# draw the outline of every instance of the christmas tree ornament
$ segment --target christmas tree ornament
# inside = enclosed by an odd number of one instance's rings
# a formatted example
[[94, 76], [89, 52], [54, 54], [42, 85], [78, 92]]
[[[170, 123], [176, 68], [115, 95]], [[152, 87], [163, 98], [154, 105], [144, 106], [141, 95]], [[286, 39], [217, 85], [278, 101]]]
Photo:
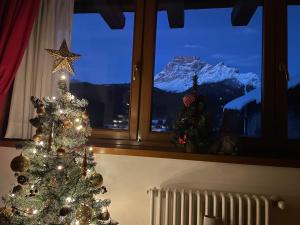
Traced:
[[76, 212], [76, 215], [75, 216], [80, 225], [85, 225], [89, 223], [90, 223], [91, 220], [93, 216], [93, 210], [90, 206], [83, 204], [82, 204]]
[[190, 94], [183, 97], [183, 102], [186, 107], [188, 107], [193, 103], [196, 101], [196, 97], [195, 94]]
[[185, 135], [182, 136], [184, 137], [179, 137], [178, 139], [178, 143], [181, 144], [186, 144], [187, 140], [187, 136]]
[[23, 187], [20, 185], [15, 185], [17, 186], [13, 187], [12, 193], [15, 194], [19, 194], [23, 191]]
[[30, 197], [34, 197], [35, 195], [35, 191], [34, 190], [30, 190], [29, 198]]
[[110, 213], [107, 211], [103, 212], [101, 212], [98, 217], [99, 220], [106, 221], [110, 219]]
[[36, 118], [33, 118], [29, 120], [32, 126], [36, 127], [37, 128], [41, 126], [43, 124], [41, 123], [39, 118], [35, 117]]
[[60, 209], [59, 214], [60, 216], [64, 217], [68, 215], [70, 212], [71, 214], [71, 210], [72, 211], [70, 206], [64, 206]]
[[63, 123], [63, 125], [65, 129], [69, 129], [73, 127], [73, 124], [71, 120], [65, 120]]
[[32, 208], [27, 208], [26, 211], [27, 214], [32, 215], [33, 215], [34, 209]]
[[66, 150], [62, 148], [58, 148], [57, 151], [56, 151], [58, 156], [63, 156], [66, 152]]
[[45, 113], [45, 107], [43, 106], [39, 106], [41, 107], [38, 107], [36, 111], [38, 115], [40, 115], [44, 113]]
[[27, 184], [29, 179], [27, 179], [29, 178], [23, 175], [21, 175], [17, 177], [17, 180], [19, 184], [23, 185]]
[[78, 54], [73, 53], [69, 51], [67, 44], [65, 40], [63, 40], [59, 50], [47, 49], [45, 50], [55, 59], [53, 68], [52, 73], [56, 73], [57, 71], [64, 70], [68, 71], [69, 73], [74, 74], [73, 63], [75, 60], [79, 59], [80, 55]]
[[42, 135], [36, 134], [33, 136], [33, 141], [36, 143], [40, 143], [42, 140]]
[[43, 134], [43, 130], [42, 127], [38, 127], [36, 130], [36, 135], [42, 135]]
[[28, 170], [30, 166], [30, 160], [26, 157], [21, 154], [21, 155], [16, 157], [12, 160], [10, 165], [12, 170], [15, 172], [24, 172]]
[[1, 207], [0, 210], [0, 218], [3, 214], [4, 217], [8, 217], [12, 216], [12, 208], [6, 207]]
[[82, 118], [85, 120], [89, 119], [88, 118], [88, 114], [87, 111], [84, 111], [82, 114]]
[[96, 187], [100, 188], [103, 184], [103, 179], [102, 175], [98, 173], [94, 173], [91, 177], [90, 180], [91, 184]]
[[44, 105], [43, 101], [36, 97], [32, 96], [31, 97], [31, 101], [35, 109], [36, 108], [43, 107]]

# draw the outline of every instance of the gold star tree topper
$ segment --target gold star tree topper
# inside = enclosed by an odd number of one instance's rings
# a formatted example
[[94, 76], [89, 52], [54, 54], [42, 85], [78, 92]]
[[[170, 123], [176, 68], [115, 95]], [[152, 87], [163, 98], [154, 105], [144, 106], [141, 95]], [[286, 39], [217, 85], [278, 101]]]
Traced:
[[78, 59], [79, 59], [80, 56], [81, 55], [70, 52], [67, 45], [66, 40], [64, 39], [59, 49], [59, 50], [50, 49], [46, 49], [47, 52], [53, 57], [55, 61], [54, 62], [52, 73], [54, 73], [61, 70], [65, 70], [72, 74], [74, 74], [73, 62]]

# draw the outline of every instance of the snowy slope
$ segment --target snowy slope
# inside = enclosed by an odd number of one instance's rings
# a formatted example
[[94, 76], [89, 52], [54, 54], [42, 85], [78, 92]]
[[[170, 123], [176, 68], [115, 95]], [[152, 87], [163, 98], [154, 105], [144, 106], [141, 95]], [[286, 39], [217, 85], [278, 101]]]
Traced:
[[228, 103], [224, 106], [224, 109], [236, 110], [240, 110], [249, 103], [255, 101], [257, 104], [261, 102], [261, 88], [257, 88], [253, 90], [244, 95], [233, 100]]
[[245, 86], [255, 88], [260, 87], [260, 79], [256, 74], [252, 73], [239, 73], [238, 69], [226, 66], [224, 63], [219, 63], [216, 65], [212, 65], [200, 60], [200, 58], [193, 56], [179, 56], [173, 58], [171, 62], [169, 62], [163, 70], [155, 76], [154, 81], [154, 86], [163, 90], [173, 92], [182, 92], [188, 89], [192, 86], [192, 76], [196, 74], [198, 75], [198, 81], [199, 85], [207, 83], [215, 83], [223, 81], [228, 79], [236, 82], [236, 85]]
[[[240, 110], [249, 103], [255, 101], [258, 105], [261, 101], [261, 88], [257, 88], [249, 92], [244, 95], [237, 98], [227, 103], [224, 107], [224, 109], [239, 110]], [[298, 85], [300, 85], [300, 75], [293, 77], [291, 77], [291, 79], [288, 83], [288, 88], [290, 89], [295, 87]]]

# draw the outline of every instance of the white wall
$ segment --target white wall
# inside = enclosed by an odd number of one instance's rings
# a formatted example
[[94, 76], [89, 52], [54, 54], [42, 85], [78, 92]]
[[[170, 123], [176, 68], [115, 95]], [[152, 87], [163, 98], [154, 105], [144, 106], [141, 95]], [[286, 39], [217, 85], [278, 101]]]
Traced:
[[[285, 211], [276, 210], [272, 221], [272, 225], [300, 225], [300, 169], [273, 167], [230, 164], [207, 162], [154, 158], [109, 155], [99, 154], [95, 156], [98, 163], [97, 170], [103, 174], [105, 184], [109, 190], [106, 196], [112, 200], [110, 211], [114, 219], [118, 220], [121, 225], [148, 225], [148, 197], [145, 191], [151, 187], [184, 187], [241, 192], [279, 195], [286, 201], [287, 207]], [[11, 148], [0, 148], [0, 196], [9, 190], [9, 185], [14, 182], [13, 174], [10, 170], [9, 165], [12, 158], [17, 154], [15, 150]]]

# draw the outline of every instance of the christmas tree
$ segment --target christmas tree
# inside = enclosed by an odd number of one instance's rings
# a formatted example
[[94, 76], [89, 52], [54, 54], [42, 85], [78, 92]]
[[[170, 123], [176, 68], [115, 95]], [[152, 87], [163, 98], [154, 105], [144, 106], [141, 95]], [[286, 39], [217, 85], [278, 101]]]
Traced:
[[72, 63], [80, 56], [70, 52], [64, 40], [59, 50], [47, 50], [55, 59], [53, 72], [59, 73], [58, 87], [60, 91], [59, 97], [39, 99], [34, 97], [30, 98], [38, 115], [29, 121], [36, 128], [36, 132], [31, 141], [27, 141], [17, 146], [23, 152], [11, 161], [11, 168], [15, 173], [17, 182], [9, 194], [3, 197], [4, 206], [0, 210], [0, 225], [81, 225], [118, 224], [111, 219], [107, 208], [111, 201], [106, 199], [102, 200], [97, 196], [106, 192], [106, 188], [102, 186], [103, 182], [102, 174], [96, 173], [92, 147], [87, 146], [87, 139], [91, 133], [87, 111], [87, 101], [78, 99], [67, 90], [67, 72], [73, 73]]
[[177, 144], [186, 146], [188, 152], [208, 152], [208, 148], [212, 141], [212, 134], [209, 115], [205, 110], [205, 106], [204, 102], [203, 97], [199, 95], [198, 90], [198, 76], [194, 74], [193, 78], [193, 82], [192, 93], [189, 94], [183, 97], [183, 102], [184, 106], [175, 124], [174, 134], [173, 141]]

